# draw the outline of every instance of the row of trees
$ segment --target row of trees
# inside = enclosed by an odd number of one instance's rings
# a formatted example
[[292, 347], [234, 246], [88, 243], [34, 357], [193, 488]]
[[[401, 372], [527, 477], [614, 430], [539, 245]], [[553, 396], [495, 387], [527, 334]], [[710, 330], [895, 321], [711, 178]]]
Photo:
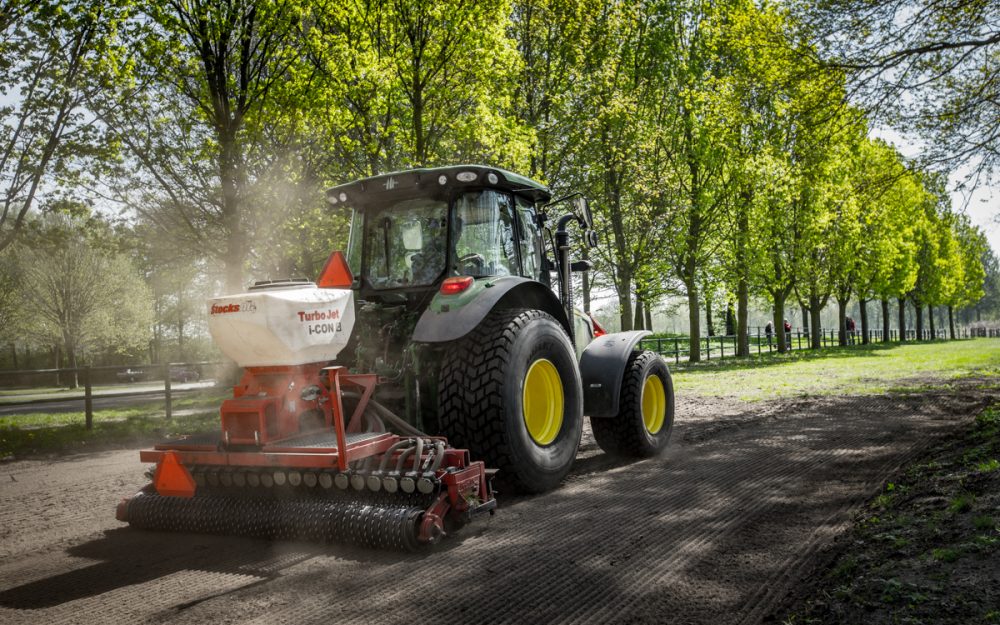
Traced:
[[323, 209], [321, 190], [327, 185], [400, 168], [481, 161], [529, 174], [561, 190], [581, 190], [593, 200], [602, 243], [591, 253], [597, 269], [582, 284], [586, 306], [593, 288], [617, 293], [622, 329], [649, 325], [650, 311], [668, 294], [687, 297], [692, 338], [701, 334], [700, 313], [734, 300], [745, 354], [750, 298], [767, 299], [779, 317], [790, 302], [808, 309], [817, 342], [819, 311], [829, 302], [907, 299], [918, 306], [962, 307], [981, 299], [984, 257], [991, 255], [981, 232], [950, 208], [943, 175], [919, 169], [870, 134], [865, 114], [847, 104], [848, 76], [819, 57], [813, 32], [782, 3], [620, 0], [369, 0], [343, 3], [290, 0], [172, 0], [149, 2], [134, 0], [0, 0], [0, 90], [0, 149], [0, 252], [29, 268], [31, 214], [39, 208], [84, 204], [124, 214], [133, 272], [143, 276], [155, 310], [154, 343], [165, 326], [181, 338], [196, 295], [190, 284], [240, 290], [249, 278], [315, 275], [330, 249], [344, 245], [346, 220]]

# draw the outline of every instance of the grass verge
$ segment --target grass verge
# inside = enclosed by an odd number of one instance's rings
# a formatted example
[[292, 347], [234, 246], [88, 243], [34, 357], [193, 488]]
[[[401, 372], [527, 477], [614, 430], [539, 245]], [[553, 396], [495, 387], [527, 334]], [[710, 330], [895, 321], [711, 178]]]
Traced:
[[171, 420], [164, 419], [163, 400], [156, 400], [125, 408], [95, 410], [93, 429], [85, 429], [83, 412], [37, 413], [0, 416], [0, 459], [50, 452], [59, 452], [117, 446], [124, 444], [146, 442], [177, 435], [198, 433], [217, 430], [219, 426], [218, 406], [229, 393], [218, 389], [210, 389], [175, 399], [172, 404], [175, 415]]
[[729, 359], [698, 363], [678, 368], [674, 373], [675, 389], [678, 395], [690, 393], [706, 396], [723, 396], [752, 401], [800, 395], [855, 394], [921, 390], [962, 377], [981, 377], [1000, 390], [1000, 342], [995, 338], [901, 344], [879, 344], [756, 356], [744, 361]]
[[957, 435], [894, 478], [860, 515], [853, 530], [838, 543], [840, 550], [828, 568], [813, 576], [780, 620], [788, 625], [812, 625], [842, 623], [888, 624], [893, 623], [1000, 623], [1000, 494], [1000, 402], [980, 414], [972, 428]]

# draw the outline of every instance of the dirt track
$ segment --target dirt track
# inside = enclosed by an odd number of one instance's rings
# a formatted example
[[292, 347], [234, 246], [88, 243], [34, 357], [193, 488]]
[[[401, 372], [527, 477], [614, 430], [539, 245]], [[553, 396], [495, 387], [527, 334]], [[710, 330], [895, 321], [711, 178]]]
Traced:
[[961, 391], [915, 396], [824, 398], [750, 404], [703, 399], [680, 402], [673, 444], [664, 458], [628, 464], [610, 462], [588, 439], [568, 483], [547, 497], [503, 498], [497, 515], [422, 555], [405, 556], [300, 544], [274, 544], [251, 540], [129, 531], [113, 519], [115, 502], [146, 482], [135, 451], [95, 453], [54, 461], [21, 461], [0, 465], [0, 623], [424, 623], [756, 623], [767, 617], [794, 584], [814, 567], [818, 553], [849, 525], [853, 511], [876, 490], [889, 473], [938, 437], [969, 421], [989, 397], [969, 383]]

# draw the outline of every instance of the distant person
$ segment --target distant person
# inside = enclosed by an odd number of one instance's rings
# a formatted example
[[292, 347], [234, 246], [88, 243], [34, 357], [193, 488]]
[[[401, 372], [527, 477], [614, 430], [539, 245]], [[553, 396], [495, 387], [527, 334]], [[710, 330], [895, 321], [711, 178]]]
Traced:
[[848, 334], [848, 340], [849, 344], [854, 344], [855, 340], [856, 324], [852, 317], [848, 316], [846, 319], [846, 326]]
[[774, 329], [772, 324], [773, 323], [769, 321], [765, 327], [765, 334], [767, 339], [767, 343], [770, 349], [772, 345], [772, 338], [774, 333]]
[[791, 331], [792, 327], [790, 323], [787, 319], [784, 319], [783, 324], [785, 335], [785, 342], [787, 347], [791, 348]]

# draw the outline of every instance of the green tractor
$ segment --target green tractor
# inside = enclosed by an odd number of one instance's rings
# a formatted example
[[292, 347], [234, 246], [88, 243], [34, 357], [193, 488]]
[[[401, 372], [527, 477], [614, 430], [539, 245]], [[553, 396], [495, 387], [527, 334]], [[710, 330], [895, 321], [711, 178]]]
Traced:
[[456, 166], [404, 171], [372, 177], [328, 189], [326, 199], [331, 208], [350, 210], [351, 230], [347, 259], [352, 273], [356, 320], [350, 340], [334, 364], [380, 376], [375, 398], [420, 431], [447, 436], [449, 442], [499, 470], [498, 480], [520, 492], [537, 493], [555, 488], [569, 472], [580, 445], [584, 415], [589, 416], [596, 441], [606, 453], [640, 458], [656, 455], [668, 445], [674, 418], [674, 392], [668, 366], [658, 354], [638, 349], [644, 331], [608, 333], [572, 304], [572, 273], [590, 270], [588, 261], [570, 261], [570, 226], [574, 226], [585, 245], [596, 246], [597, 238], [587, 201], [578, 194], [553, 201], [546, 186], [511, 172], [484, 166]]

